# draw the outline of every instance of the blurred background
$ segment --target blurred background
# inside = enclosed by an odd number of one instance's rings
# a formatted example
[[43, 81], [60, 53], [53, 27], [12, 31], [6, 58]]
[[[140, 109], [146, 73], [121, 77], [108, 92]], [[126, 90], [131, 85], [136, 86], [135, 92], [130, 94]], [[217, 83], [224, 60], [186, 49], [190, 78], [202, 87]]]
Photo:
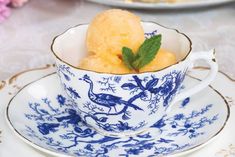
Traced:
[[[50, 53], [50, 46], [53, 38], [68, 28], [81, 23], [88, 23], [95, 15], [103, 10], [109, 9], [115, 7], [86, 1], [82, 0], [11, 0], [0, 0], [1, 5], [0, 10], [1, 21], [0, 28], [0, 80], [3, 80], [20, 71], [31, 68], [43, 66], [48, 63], [53, 63], [53, 59]], [[206, 6], [202, 4], [208, 0], [203, 0], [199, 6], [190, 5], [190, 6], [183, 7], [187, 2], [182, 2], [179, 4], [170, 3], [161, 5], [152, 4], [156, 8], [149, 9], [148, 7], [136, 9], [130, 9], [126, 8], [141, 17], [145, 21], [154, 21], [171, 28], [175, 28], [187, 34], [193, 40], [193, 51], [203, 50], [216, 49], [220, 69], [235, 79], [235, 71], [231, 67], [235, 66], [234, 60], [235, 56], [234, 50], [235, 46], [235, 3], [232, 2], [228, 3], [222, 0], [220, 5]], [[101, 0], [101, 4], [109, 0]], [[213, 1], [209, 0], [210, 4], [219, 0]], [[4, 8], [4, 2], [8, 9]], [[135, 3], [128, 3], [129, 6]]]

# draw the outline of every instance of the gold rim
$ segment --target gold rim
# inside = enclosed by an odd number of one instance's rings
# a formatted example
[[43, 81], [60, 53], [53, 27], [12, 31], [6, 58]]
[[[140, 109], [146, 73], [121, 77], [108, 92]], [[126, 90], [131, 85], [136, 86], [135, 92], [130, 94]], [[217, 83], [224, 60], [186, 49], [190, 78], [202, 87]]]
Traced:
[[[25, 88], [30, 85], [42, 79], [50, 76], [54, 74], [56, 74], [56, 72], [52, 72], [54, 73], [47, 74], [47, 75], [40, 78], [27, 84], [20, 89], [11, 99], [8, 103], [5, 114], [8, 122], [10, 126], [14, 131], [17, 135], [18, 133], [19, 138], [23, 139], [28, 144], [29, 144], [34, 147], [37, 148], [42, 151], [46, 151], [47, 153], [52, 154], [61, 155], [61, 153], [56, 152], [43, 147], [33, 142], [27, 138], [25, 137], [19, 132], [14, 127], [11, 121], [10, 122], [9, 112], [9, 108], [13, 99]], [[182, 153], [191, 153], [189, 152], [196, 148], [200, 148], [204, 145], [206, 145], [217, 136], [219, 135], [226, 125], [229, 119], [230, 115], [230, 108], [228, 103], [224, 96], [217, 90], [215, 89], [210, 85], [209, 84], [209, 88], [210, 88], [214, 91], [224, 100], [227, 110], [227, 116], [224, 122], [224, 123], [218, 132], [217, 132], [211, 137], [206, 141], [203, 143], [197, 145], [193, 147], [186, 150], [182, 150], [182, 152], [177, 152], [170, 155], [179, 155]], [[193, 76], [187, 75], [188, 76], [196, 80], [201, 81], [200, 79]], [[69, 157], [71, 156], [67, 155], [65, 155]]]
[[[220, 70], [218, 71], [230, 80], [230, 81], [235, 82], [235, 79], [234, 79], [224, 72]], [[201, 66], [197, 66], [195, 67], [193, 68], [195, 69], [199, 69], [208, 70], [211, 68]]]
[[55, 64], [46, 64], [46, 66], [45, 67], [41, 67], [27, 70], [21, 72], [14, 75], [9, 79], [8, 78], [8, 83], [9, 85], [13, 83], [15, 81], [16, 81], [19, 76], [25, 73], [36, 70], [40, 70], [47, 69], [53, 66], [54, 68]]
[[[88, 25], [90, 24], [87, 23], [83, 24], [79, 24], [74, 26], [67, 29], [62, 33], [54, 37], [52, 41], [51, 47], [51, 51], [56, 58], [57, 59], [68, 66], [73, 67], [75, 69], [83, 71], [87, 71], [92, 72], [98, 74], [106, 74], [123, 75], [133, 75], [128, 73], [126, 74], [121, 74], [109, 73], [99, 72], [88, 70], [82, 69], [72, 65], [69, 63], [60, 58], [56, 53], [53, 48], [55, 42], [57, 38], [64, 35], [65, 34], [70, 30], [80, 26]], [[157, 72], [162, 71], [168, 68], [176, 65], [184, 61], [188, 56], [192, 50], [192, 42], [190, 38], [185, 34], [176, 29], [167, 27], [152, 21], [141, 21], [144, 23], [151, 23], [157, 25], [166, 29], [175, 31], [177, 33], [182, 35], [188, 39], [189, 43], [189, 50], [183, 59], [177, 62], [176, 63], [159, 70], [158, 70], [147, 72], [138, 73], [141, 74], [153, 72]]]
[[[56, 155], [60, 156], [61, 154], [62, 153], [58, 153], [49, 149], [43, 147], [33, 142], [24, 136], [16, 129], [14, 127], [11, 121], [10, 120], [9, 113], [9, 109], [10, 105], [13, 100], [23, 89], [32, 84], [42, 79], [52, 75], [55, 74], [56, 74], [56, 72], [52, 72], [54, 73], [51, 73], [39, 78], [38, 79], [31, 82], [25, 85], [18, 91], [17, 92], [10, 100], [8, 103], [7, 107], [5, 111], [5, 114], [8, 124], [12, 130], [13, 130], [15, 134], [16, 132], [17, 137], [18, 137], [23, 140], [27, 144], [45, 153], [47, 153], [51, 155]], [[71, 157], [73, 156], [67, 155], [65, 156]], [[31, 69], [30, 71], [32, 71]]]
[[0, 90], [1, 90], [8, 85], [10, 85], [17, 80], [18, 77], [28, 72], [34, 71], [47, 69], [51, 67], [55, 67], [55, 64], [47, 64], [43, 67], [42, 67], [30, 69], [23, 71], [20, 72], [15, 74], [8, 79], [4, 81], [1, 81], [0, 84]]
[[0, 90], [4, 88], [6, 84], [6, 81], [1, 81], [0, 84]]
[[[226, 125], [229, 119], [231, 113], [230, 109], [229, 104], [224, 96], [217, 90], [212, 86], [210, 84], [209, 87], [213, 90], [223, 99], [225, 103], [227, 108], [227, 111], [228, 115], [227, 113], [226, 119], [223, 125], [219, 131], [209, 139], [205, 142], [197, 146], [190, 148], [192, 149], [186, 150], [189, 151], [193, 149], [207, 144], [217, 136], [219, 135]], [[193, 76], [187, 74], [187, 76], [188, 76], [199, 81], [203, 81], [202, 80]]]

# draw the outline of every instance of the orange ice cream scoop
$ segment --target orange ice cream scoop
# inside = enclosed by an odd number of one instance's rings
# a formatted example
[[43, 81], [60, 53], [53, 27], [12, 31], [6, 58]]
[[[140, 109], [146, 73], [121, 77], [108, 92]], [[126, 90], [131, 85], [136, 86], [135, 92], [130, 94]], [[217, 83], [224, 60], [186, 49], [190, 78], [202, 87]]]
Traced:
[[117, 74], [121, 74], [130, 73], [131, 72], [118, 57], [113, 57], [112, 60], [108, 60], [97, 55], [90, 55], [83, 59], [80, 63], [79, 68], [94, 71], [99, 72], [110, 73]]
[[160, 49], [156, 56], [155, 56], [154, 60], [153, 60], [148, 64], [142, 68], [141, 67], [140, 72], [154, 71], [162, 69], [176, 63], [177, 62], [175, 54], [172, 53], [164, 49]]
[[101, 54], [105, 54], [120, 55], [122, 54], [122, 47], [126, 46], [127, 47], [131, 48], [134, 52], [136, 52], [145, 39], [144, 36], [144, 31], [142, 27], [141, 22], [139, 17], [127, 11], [122, 10], [118, 9], [112, 9], [103, 12], [97, 15], [92, 21], [89, 26], [87, 31], [86, 44], [89, 53], [92, 54], [97, 54], [101, 56]]

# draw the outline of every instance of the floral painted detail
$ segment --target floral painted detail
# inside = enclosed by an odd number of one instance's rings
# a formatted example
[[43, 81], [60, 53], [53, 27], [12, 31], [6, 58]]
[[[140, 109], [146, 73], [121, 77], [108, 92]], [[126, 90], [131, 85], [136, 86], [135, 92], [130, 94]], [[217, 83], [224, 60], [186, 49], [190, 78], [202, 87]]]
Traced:
[[75, 91], [77, 90], [71, 87], [68, 87], [64, 86], [67, 91], [68, 92], [70, 97], [76, 99], [81, 98], [77, 91]]
[[[173, 117], [167, 118], [166, 114], [162, 119], [161, 119], [155, 123], [152, 127], [161, 129], [159, 130], [162, 131], [163, 131], [163, 129], [166, 125], [170, 125], [173, 132], [168, 134], [168, 136], [179, 136], [179, 135], [183, 136], [187, 136], [191, 139], [192, 138], [196, 138], [196, 137], [204, 134], [204, 132], [200, 132], [199, 130], [204, 127], [204, 126], [213, 124], [218, 118], [219, 115], [217, 114], [210, 118], [202, 116], [207, 112], [208, 112], [213, 105], [211, 104], [206, 106], [199, 111], [192, 111], [190, 114], [186, 115], [182, 113], [176, 114]], [[199, 117], [202, 117], [196, 121], [192, 120]]]
[[57, 98], [57, 100], [60, 105], [61, 108], [65, 103], [66, 98], [62, 95], [58, 95]]
[[100, 90], [103, 91], [109, 91], [113, 93], [115, 93], [116, 90], [115, 87], [114, 83], [112, 83], [113, 81], [117, 83], [119, 83], [119, 82], [121, 79], [121, 77], [117, 76], [113, 77], [103, 77], [103, 80], [96, 82], [103, 86]]
[[226, 96], [225, 97], [226, 99], [230, 107], [231, 107], [235, 106], [234, 99], [232, 97]]
[[190, 138], [194, 138], [200, 135], [204, 134], [204, 132], [197, 131], [199, 130], [199, 129], [209, 124], [209, 125], [214, 123], [218, 118], [218, 114], [217, 114], [210, 118], [204, 117], [200, 118], [197, 122], [192, 122], [191, 119], [195, 118], [202, 115], [206, 112], [208, 112], [212, 105], [208, 105], [204, 108], [200, 110], [202, 111], [193, 111], [189, 116], [185, 116], [181, 114], [175, 115], [174, 119], [176, 119], [169, 124], [171, 124], [173, 129], [176, 130], [174, 133], [170, 133], [169, 136], [177, 136], [180, 134], [184, 136], [188, 136]]
[[189, 97], [185, 99], [184, 99], [181, 104], [181, 106], [180, 104], [181, 108], [183, 108], [188, 104], [189, 104], [190, 101], [190, 97]]
[[[25, 131], [26, 136], [40, 143], [42, 142], [46, 144], [48, 149], [54, 150], [58, 152], [65, 153], [74, 156], [106, 157], [111, 156], [112, 152], [116, 156], [123, 156], [127, 157], [132, 156], [160, 156], [172, 154], [192, 147], [191, 143], [184, 143], [182, 144], [176, 143], [177, 138], [181, 139], [186, 138], [192, 140], [204, 134], [202, 128], [206, 125], [211, 125], [218, 118], [218, 113], [211, 117], [205, 117], [205, 114], [211, 109], [213, 105], [207, 105], [199, 110], [186, 114], [184, 113], [178, 113], [169, 117], [165, 115], [162, 119], [157, 122], [148, 130], [136, 136], [123, 138], [104, 136], [88, 126], [82, 119], [80, 115], [80, 112], [77, 108], [77, 104], [73, 101], [62, 94], [57, 94], [53, 100], [48, 98], [42, 98], [40, 102], [31, 102], [28, 104], [29, 108], [32, 112], [25, 114], [26, 118], [34, 123], [36, 127], [29, 126], [25, 126]], [[119, 128], [124, 129], [129, 125], [125, 123], [119, 122]], [[98, 120], [101, 121], [107, 121], [104, 117]], [[92, 104], [86, 104], [91, 109], [95, 106], [89, 106]], [[120, 148], [120, 152], [116, 150]], [[195, 131], [189, 131], [193, 129]]]
[[[114, 132], [118, 133], [124, 131], [135, 131], [145, 127], [148, 123], [145, 121], [140, 121], [138, 124], [134, 125], [129, 124], [128, 120], [132, 117], [133, 112], [145, 112], [149, 114], [149, 115], [156, 114], [161, 104], [160, 102], [163, 102], [163, 107], [166, 109], [172, 100], [176, 93], [180, 87], [180, 85], [184, 78], [184, 73], [174, 71], [168, 74], [167, 74], [161, 78], [158, 78], [154, 75], [148, 76], [141, 79], [136, 75], [133, 75], [132, 79], [127, 82], [120, 84], [121, 78], [114, 77], [103, 78], [97, 83], [101, 85], [106, 87], [101, 89], [102, 93], [98, 93], [94, 91], [97, 85], [87, 74], [78, 80], [83, 81], [88, 84], [88, 94], [89, 101], [83, 104], [83, 109], [79, 107], [79, 112], [80, 112], [84, 121], [87, 122], [87, 119], [92, 119], [95, 121], [96, 125], [106, 131]], [[130, 98], [125, 100], [123, 97], [115, 95], [116, 88], [129, 92]], [[111, 115], [112, 116], [121, 115], [121, 119], [116, 121], [118, 123], [110, 123], [109, 119]], [[149, 110], [144, 110], [142, 107], [135, 104], [136, 101], [140, 101], [144, 104], [147, 104], [146, 108]], [[69, 89], [68, 88], [65, 84], [65, 88]]]
[[172, 144], [169, 146], [172, 146], [167, 148], [165, 147], [159, 147], [155, 148], [155, 150], [154, 154], [159, 155], [163, 156], [161, 155], [167, 155], [174, 152], [178, 150], [181, 150], [186, 148], [190, 146], [190, 144], [186, 144], [179, 146], [181, 145], [176, 144]]
[[[118, 133], [128, 133], [130, 131], [134, 131], [139, 132], [151, 126], [155, 122], [153, 119], [159, 120], [163, 115], [176, 95], [182, 87], [182, 83], [185, 77], [186, 69], [184, 68], [178, 70], [170, 69], [167, 73], [163, 74], [154, 73], [146, 75], [145, 73], [139, 74], [118, 75], [112, 74], [97, 74], [94, 72], [83, 70], [75, 69], [60, 61], [57, 61], [57, 74], [58, 72], [62, 84], [66, 92], [75, 102], [80, 104], [78, 108], [80, 114], [83, 121], [100, 130], [115, 134]], [[145, 37], [148, 38], [158, 33], [157, 29], [152, 31], [153, 32], [145, 33]], [[132, 118], [137, 116], [140, 115], [146, 120], [136, 119], [134, 122]]]
[[70, 67], [63, 65], [59, 65], [57, 68], [57, 70], [61, 77], [61, 73], [63, 77], [68, 81], [70, 81], [72, 76], [73, 78], [75, 75], [71, 72]]
[[[142, 101], [149, 102], [149, 106], [147, 107], [151, 109], [151, 112], [148, 114], [150, 115], [154, 113], [158, 110], [158, 103], [162, 100], [163, 100], [163, 104], [166, 108], [172, 100], [172, 99], [180, 87], [180, 85], [184, 78], [184, 74], [180, 72], [174, 71], [169, 74], [167, 74], [161, 78], [157, 78], [157, 77], [153, 75], [150, 77], [146, 77], [142, 80], [137, 77], [138, 76], [133, 76], [133, 80], [130, 80], [133, 82], [123, 84], [122, 87], [125, 90], [129, 90], [130, 94], [134, 95], [132, 99], [133, 100], [140, 98]], [[138, 96], [133, 94], [138, 93]], [[162, 83], [159, 85], [160, 81]]]
[[155, 30], [154, 31], [147, 33], [145, 33], [145, 38], [150, 38], [158, 34], [156, 33], [159, 31]]
[[215, 157], [218, 157], [216, 156], [221, 157], [219, 156], [228, 157], [234, 157], [235, 155], [235, 145], [231, 144], [227, 147], [229, 148], [224, 149], [226, 148], [222, 149], [215, 154]]

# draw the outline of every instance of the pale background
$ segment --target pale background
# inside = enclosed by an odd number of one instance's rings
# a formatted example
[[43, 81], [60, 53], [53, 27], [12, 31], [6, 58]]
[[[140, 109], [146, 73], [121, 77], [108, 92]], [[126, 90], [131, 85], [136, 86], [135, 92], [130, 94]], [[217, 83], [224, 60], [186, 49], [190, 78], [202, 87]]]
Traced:
[[[88, 23], [97, 13], [110, 7], [80, 0], [32, 0], [22, 8], [15, 9], [9, 19], [0, 25], [0, 80], [6, 79], [17, 72], [31, 68], [42, 66], [46, 63], [54, 63], [50, 52], [50, 45], [53, 37], [59, 34], [70, 27], [82, 23]], [[169, 27], [176, 28], [190, 36], [193, 42], [193, 51], [208, 50], [212, 48], [216, 49], [220, 69], [235, 79], [235, 51], [235, 3], [224, 6], [199, 9], [167, 11], [163, 10], [162, 11], [132, 10], [135, 13], [141, 17], [144, 21], [154, 21]]]

